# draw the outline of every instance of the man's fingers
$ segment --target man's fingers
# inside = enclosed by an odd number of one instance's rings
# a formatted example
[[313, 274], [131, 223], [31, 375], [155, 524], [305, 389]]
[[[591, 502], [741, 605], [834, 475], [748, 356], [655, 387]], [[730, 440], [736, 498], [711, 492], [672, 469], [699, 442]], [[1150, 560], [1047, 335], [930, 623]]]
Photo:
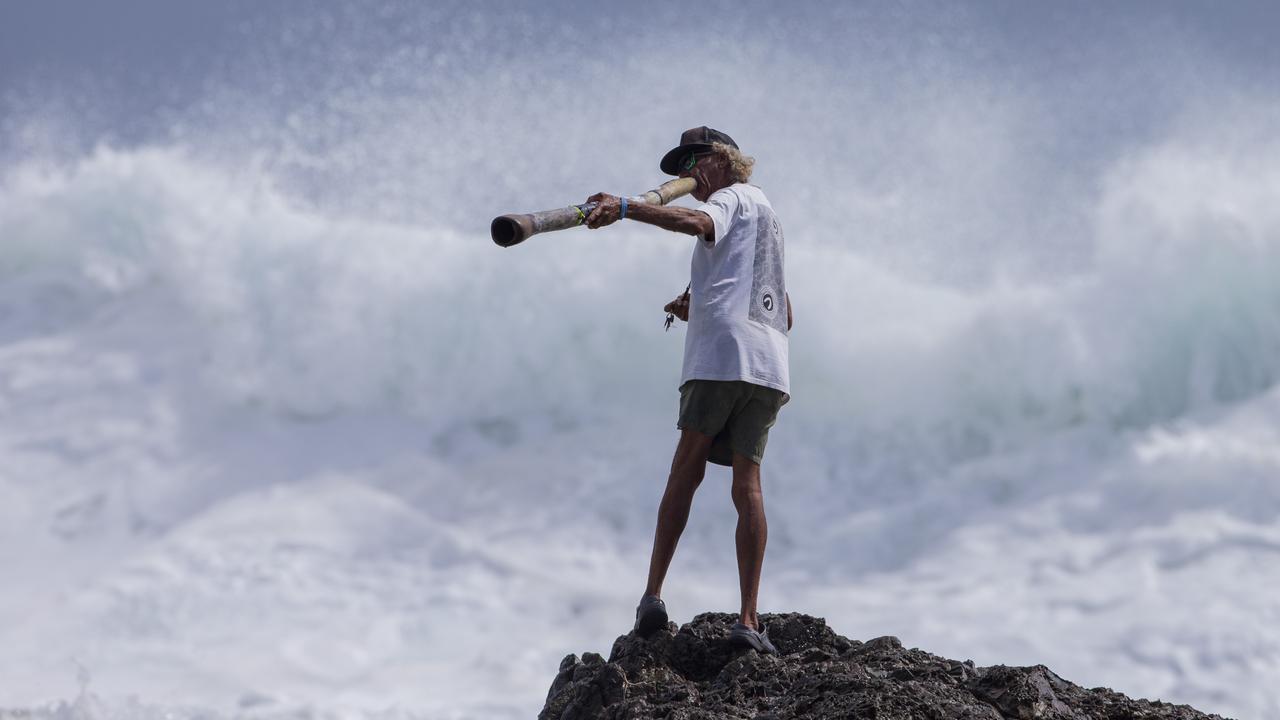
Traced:
[[598, 202], [601, 197], [604, 193], [598, 192], [588, 197], [585, 203], [597, 203], [597, 206], [584, 218], [584, 223], [589, 228], [594, 230], [597, 226], [597, 222], [601, 208]]
[[683, 294], [664, 306], [664, 311], [673, 315], [683, 321], [688, 322], [689, 299], [687, 294]]
[[607, 207], [603, 202], [594, 209], [588, 215], [585, 222], [590, 228], [595, 228], [612, 223], [618, 218], [610, 216], [612, 214], [607, 211]]

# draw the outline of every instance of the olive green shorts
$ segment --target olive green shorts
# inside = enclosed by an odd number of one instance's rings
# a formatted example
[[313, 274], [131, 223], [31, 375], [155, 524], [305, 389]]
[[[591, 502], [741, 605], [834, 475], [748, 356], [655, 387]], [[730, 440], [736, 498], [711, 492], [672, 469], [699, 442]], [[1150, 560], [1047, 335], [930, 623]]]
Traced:
[[731, 467], [733, 453], [745, 456], [758, 464], [762, 461], [770, 428], [774, 425], [779, 410], [791, 398], [779, 390], [743, 381], [720, 381], [695, 379], [685, 382], [680, 388], [680, 406], [677, 428], [690, 429], [714, 437], [708, 461]]

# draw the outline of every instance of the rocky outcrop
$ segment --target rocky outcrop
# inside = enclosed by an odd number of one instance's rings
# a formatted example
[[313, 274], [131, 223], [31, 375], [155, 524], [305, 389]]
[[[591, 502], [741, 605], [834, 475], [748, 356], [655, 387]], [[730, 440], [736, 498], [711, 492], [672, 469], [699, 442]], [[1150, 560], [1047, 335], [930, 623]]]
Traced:
[[1064, 680], [1042, 665], [1027, 667], [981, 667], [906, 648], [891, 635], [861, 642], [838, 636], [822, 619], [800, 614], [765, 615], [761, 617], [781, 655], [776, 658], [729, 646], [726, 637], [735, 616], [706, 612], [674, 632], [674, 625], [646, 640], [630, 633], [617, 639], [607, 660], [597, 654], [569, 655], [563, 660], [538, 720], [633, 720], [656, 718], [675, 720], [781, 720], [795, 718], [847, 718], [956, 720], [1125, 720], [1215, 718], [1185, 706], [1130, 698], [1105, 688], [1085, 689]]

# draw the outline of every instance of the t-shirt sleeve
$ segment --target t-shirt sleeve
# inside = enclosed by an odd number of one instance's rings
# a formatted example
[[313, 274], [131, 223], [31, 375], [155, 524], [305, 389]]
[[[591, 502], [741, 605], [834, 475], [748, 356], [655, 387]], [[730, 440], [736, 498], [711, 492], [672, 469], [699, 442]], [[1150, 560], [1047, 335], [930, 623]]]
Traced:
[[[719, 242], [728, 232], [730, 226], [738, 213], [740, 201], [738, 194], [730, 186], [719, 190], [711, 195], [706, 202], [695, 208], [711, 217], [714, 227], [714, 235], [712, 242]], [[707, 238], [702, 238], [705, 242]]]

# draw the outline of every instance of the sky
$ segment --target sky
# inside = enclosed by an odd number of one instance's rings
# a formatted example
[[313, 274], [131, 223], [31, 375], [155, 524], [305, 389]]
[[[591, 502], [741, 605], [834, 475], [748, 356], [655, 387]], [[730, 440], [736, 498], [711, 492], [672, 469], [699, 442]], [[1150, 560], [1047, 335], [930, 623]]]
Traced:
[[[876, 225], [851, 241], [894, 258], [901, 271], [926, 266], [956, 282], [984, 280], [993, 253], [1040, 270], [1077, 266], [1084, 261], [1079, 241], [1100, 172], [1127, 150], [1190, 125], [1212, 126], [1212, 114], [1235, 103], [1274, 98], [1276, 49], [1266, 36], [1277, 10], [1269, 3], [1138, 3], [1077, 7], [996, 3], [795, 4], [782, 11], [764, 2], [709, 5], [715, 23], [700, 27], [678, 4], [659, 3], [600, 12], [572, 4], [466, 3], [116, 3], [108, 6], [59, 1], [7, 4], [0, 39], [0, 100], [5, 108], [0, 153], [74, 157], [99, 143], [123, 146], [198, 137], [190, 144], [233, 163], [271, 163], [294, 193], [317, 203], [393, 219], [471, 225], [472, 198], [484, 197], [498, 207], [549, 206], [621, 183], [653, 184], [652, 162], [683, 128], [706, 123], [727, 127], [768, 165], [786, 166], [774, 193], [784, 205], [819, 193], [829, 201], [805, 208], [814, 228], [849, 221], [844, 190], [915, 185], [923, 212], [973, 215], [956, 226], [951, 248], [908, 220], [852, 217]], [[432, 184], [441, 172], [454, 177], [466, 202], [444, 202]], [[1030, 232], [1046, 250], [1038, 256], [1021, 239]], [[584, 173], [585, 152], [606, 166]], [[1055, 197], [1054, 207], [1031, 209], [1038, 197]], [[991, 253], [969, 254], [969, 242], [988, 246]], [[967, 142], [970, 154], [939, 157]], [[970, 198], [953, 191], [960, 182], [971, 185]], [[1006, 229], [1007, 243], [996, 241], [996, 224]]]

